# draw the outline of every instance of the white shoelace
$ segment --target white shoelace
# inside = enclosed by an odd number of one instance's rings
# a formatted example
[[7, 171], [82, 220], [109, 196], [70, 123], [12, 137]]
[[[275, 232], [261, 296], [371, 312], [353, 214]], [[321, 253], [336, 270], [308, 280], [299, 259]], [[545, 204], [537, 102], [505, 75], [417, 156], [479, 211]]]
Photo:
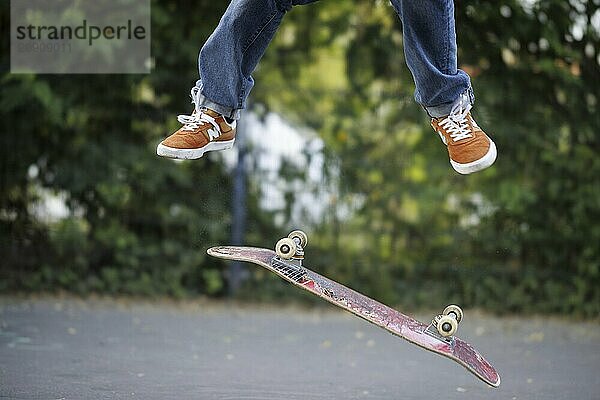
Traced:
[[[449, 115], [441, 121], [440, 120], [439, 126], [443, 128], [447, 131], [454, 142], [468, 138], [473, 137], [468, 121], [468, 114], [472, 107], [471, 102], [458, 102], [452, 109]], [[475, 125], [474, 120], [472, 125]]]
[[191, 92], [192, 102], [196, 109], [191, 115], [178, 115], [177, 120], [185, 126], [181, 127], [183, 131], [188, 131], [192, 132], [196, 130], [201, 126], [207, 123], [211, 124], [214, 129], [209, 129], [208, 133], [210, 140], [218, 138], [221, 134], [221, 128], [213, 117], [196, 108], [199, 101], [200, 92], [198, 87], [192, 87]]

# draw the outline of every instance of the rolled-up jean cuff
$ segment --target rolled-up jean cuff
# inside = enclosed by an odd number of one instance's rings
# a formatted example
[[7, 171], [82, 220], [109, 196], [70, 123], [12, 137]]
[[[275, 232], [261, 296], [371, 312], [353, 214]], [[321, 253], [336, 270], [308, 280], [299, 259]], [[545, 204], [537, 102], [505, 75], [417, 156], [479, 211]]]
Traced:
[[471, 105], [474, 104], [475, 99], [473, 89], [470, 87], [462, 93], [454, 102], [446, 103], [434, 106], [423, 106], [423, 107], [431, 118], [436, 118], [444, 117], [450, 114], [453, 107], [460, 102], [470, 102]]
[[228, 118], [236, 119], [236, 120], [240, 118], [241, 113], [241, 109], [234, 109], [230, 107], [224, 106], [213, 101], [204, 96], [201, 92], [198, 95], [198, 104], [196, 104], [196, 108], [202, 108], [204, 107], [214, 111]]

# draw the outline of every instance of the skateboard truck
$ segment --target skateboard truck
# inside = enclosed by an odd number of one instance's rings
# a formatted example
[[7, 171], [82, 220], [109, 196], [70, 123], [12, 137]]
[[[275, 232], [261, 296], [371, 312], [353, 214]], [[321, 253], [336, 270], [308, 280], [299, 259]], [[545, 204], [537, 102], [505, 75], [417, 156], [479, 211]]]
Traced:
[[275, 250], [277, 257], [273, 258], [272, 262], [272, 266], [293, 280], [298, 281], [304, 276], [306, 272], [302, 266], [302, 262], [304, 258], [304, 248], [307, 243], [307, 236], [302, 230], [294, 230], [287, 237], [279, 240], [275, 246]]
[[301, 266], [304, 258], [304, 248], [307, 244], [308, 239], [306, 234], [300, 230], [294, 230], [285, 238], [279, 240], [275, 247], [275, 251], [278, 257], [284, 260], [290, 260], [294, 265]]
[[446, 341], [450, 341], [452, 337], [456, 332], [459, 324], [462, 320], [464, 315], [462, 310], [459, 306], [451, 304], [447, 306], [442, 313], [435, 316], [426, 330], [427, 333], [433, 336]]

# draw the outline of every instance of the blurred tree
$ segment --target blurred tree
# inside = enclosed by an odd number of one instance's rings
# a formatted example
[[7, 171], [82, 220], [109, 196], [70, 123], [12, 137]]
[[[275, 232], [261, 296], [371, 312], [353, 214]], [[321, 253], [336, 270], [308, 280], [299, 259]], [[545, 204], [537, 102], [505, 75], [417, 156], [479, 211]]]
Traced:
[[[332, 218], [321, 225], [316, 242], [322, 253], [317, 259], [341, 280], [389, 301], [436, 306], [441, 298], [501, 310], [532, 310], [597, 315], [600, 310], [599, 196], [600, 192], [598, 95], [600, 91], [599, 6], [596, 1], [510, 1], [456, 1], [461, 66], [472, 74], [477, 96], [475, 111], [481, 124], [493, 134], [501, 153], [495, 168], [470, 177], [458, 177], [449, 168], [444, 149], [433, 135], [421, 110], [411, 101], [413, 85], [403, 60], [400, 25], [390, 7], [382, 2], [361, 1], [337, 3], [320, 2], [315, 8], [293, 10], [259, 72], [258, 97], [299, 124], [312, 125], [323, 138], [339, 174], [334, 176], [341, 193], [330, 203]], [[339, 218], [342, 209], [354, 210], [352, 218]]]
[[[501, 311], [556, 312], [592, 316], [600, 313], [600, 202], [600, 183], [598, 94], [600, 90], [600, 14], [598, 2], [577, 0], [501, 1], [456, 0], [460, 63], [471, 73], [477, 96], [475, 113], [482, 126], [492, 134], [500, 150], [495, 167], [470, 177], [456, 176], [448, 164], [446, 151], [428, 125], [427, 117], [412, 100], [413, 82], [403, 60], [401, 25], [387, 1], [325, 1], [291, 10], [257, 71], [253, 99], [257, 113], [275, 111], [294, 124], [313, 128], [325, 143], [324, 185], [337, 187], [337, 194], [319, 199], [328, 207], [323, 222], [312, 228], [311, 259], [336, 279], [385, 301], [432, 308], [449, 301]], [[195, 79], [198, 48], [214, 28], [227, 2], [155, 0], [153, 4], [152, 50], [157, 66], [150, 76], [29, 76], [8, 74], [8, 34], [2, 37], [0, 117], [4, 125], [0, 154], [0, 251], [3, 255], [1, 288], [56, 289], [183, 295], [187, 293], [221, 294], [223, 288], [221, 272], [213, 261], [206, 260], [201, 247], [228, 240], [230, 180], [218, 153], [196, 163], [175, 163], [154, 157], [154, 143], [176, 126], [173, 116], [188, 107], [184, 95]], [[273, 213], [259, 209], [260, 170], [250, 162], [249, 243], [264, 245], [275, 241], [281, 232], [274, 231]], [[66, 197], [71, 216], [58, 222], [44, 223], [34, 213], [42, 189]], [[283, 188], [288, 203], [281, 214], [287, 218], [306, 174], [283, 162], [280, 176], [293, 183]], [[264, 290], [265, 297], [288, 295], [276, 284]], [[1, 4], [0, 26], [8, 30], [8, 4]], [[267, 275], [257, 273], [254, 284]]]
[[[217, 5], [209, 1], [157, 1], [152, 3], [152, 51], [156, 65], [152, 75], [13, 75], [8, 72], [9, 34], [3, 35], [0, 116], [3, 122], [0, 171], [0, 252], [3, 256], [0, 289], [54, 290], [61, 289], [83, 293], [91, 291], [182, 296], [188, 293], [219, 294], [224, 290], [220, 266], [206, 263], [205, 248], [212, 244], [229, 240], [231, 179], [217, 153], [198, 163], [177, 163], [156, 157], [154, 145], [176, 126], [174, 115], [191, 107], [187, 94], [197, 75], [195, 67], [199, 46], [211, 32], [226, 4]], [[57, 221], [42, 221], [35, 208], [54, 194], [63, 198], [69, 210], [68, 217]], [[8, 2], [2, 2], [2, 27], [8, 27]], [[203, 16], [200, 21], [190, 15]]]

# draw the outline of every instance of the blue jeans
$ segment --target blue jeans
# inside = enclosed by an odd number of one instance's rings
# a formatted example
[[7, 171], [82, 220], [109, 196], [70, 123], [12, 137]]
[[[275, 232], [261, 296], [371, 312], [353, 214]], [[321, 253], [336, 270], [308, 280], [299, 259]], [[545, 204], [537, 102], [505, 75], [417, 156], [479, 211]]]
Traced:
[[[228, 117], [237, 119], [255, 82], [251, 75], [280, 25], [285, 14], [292, 6], [308, 4], [318, 0], [232, 0], [217, 27], [200, 51], [199, 60], [200, 80], [195, 84], [200, 88], [199, 107], [207, 107]], [[405, 58], [416, 85], [415, 100], [424, 107], [430, 116], [437, 117], [448, 115], [453, 105], [459, 101], [474, 101], [469, 75], [457, 67], [457, 51], [453, 0], [390, 0], [402, 22]]]

